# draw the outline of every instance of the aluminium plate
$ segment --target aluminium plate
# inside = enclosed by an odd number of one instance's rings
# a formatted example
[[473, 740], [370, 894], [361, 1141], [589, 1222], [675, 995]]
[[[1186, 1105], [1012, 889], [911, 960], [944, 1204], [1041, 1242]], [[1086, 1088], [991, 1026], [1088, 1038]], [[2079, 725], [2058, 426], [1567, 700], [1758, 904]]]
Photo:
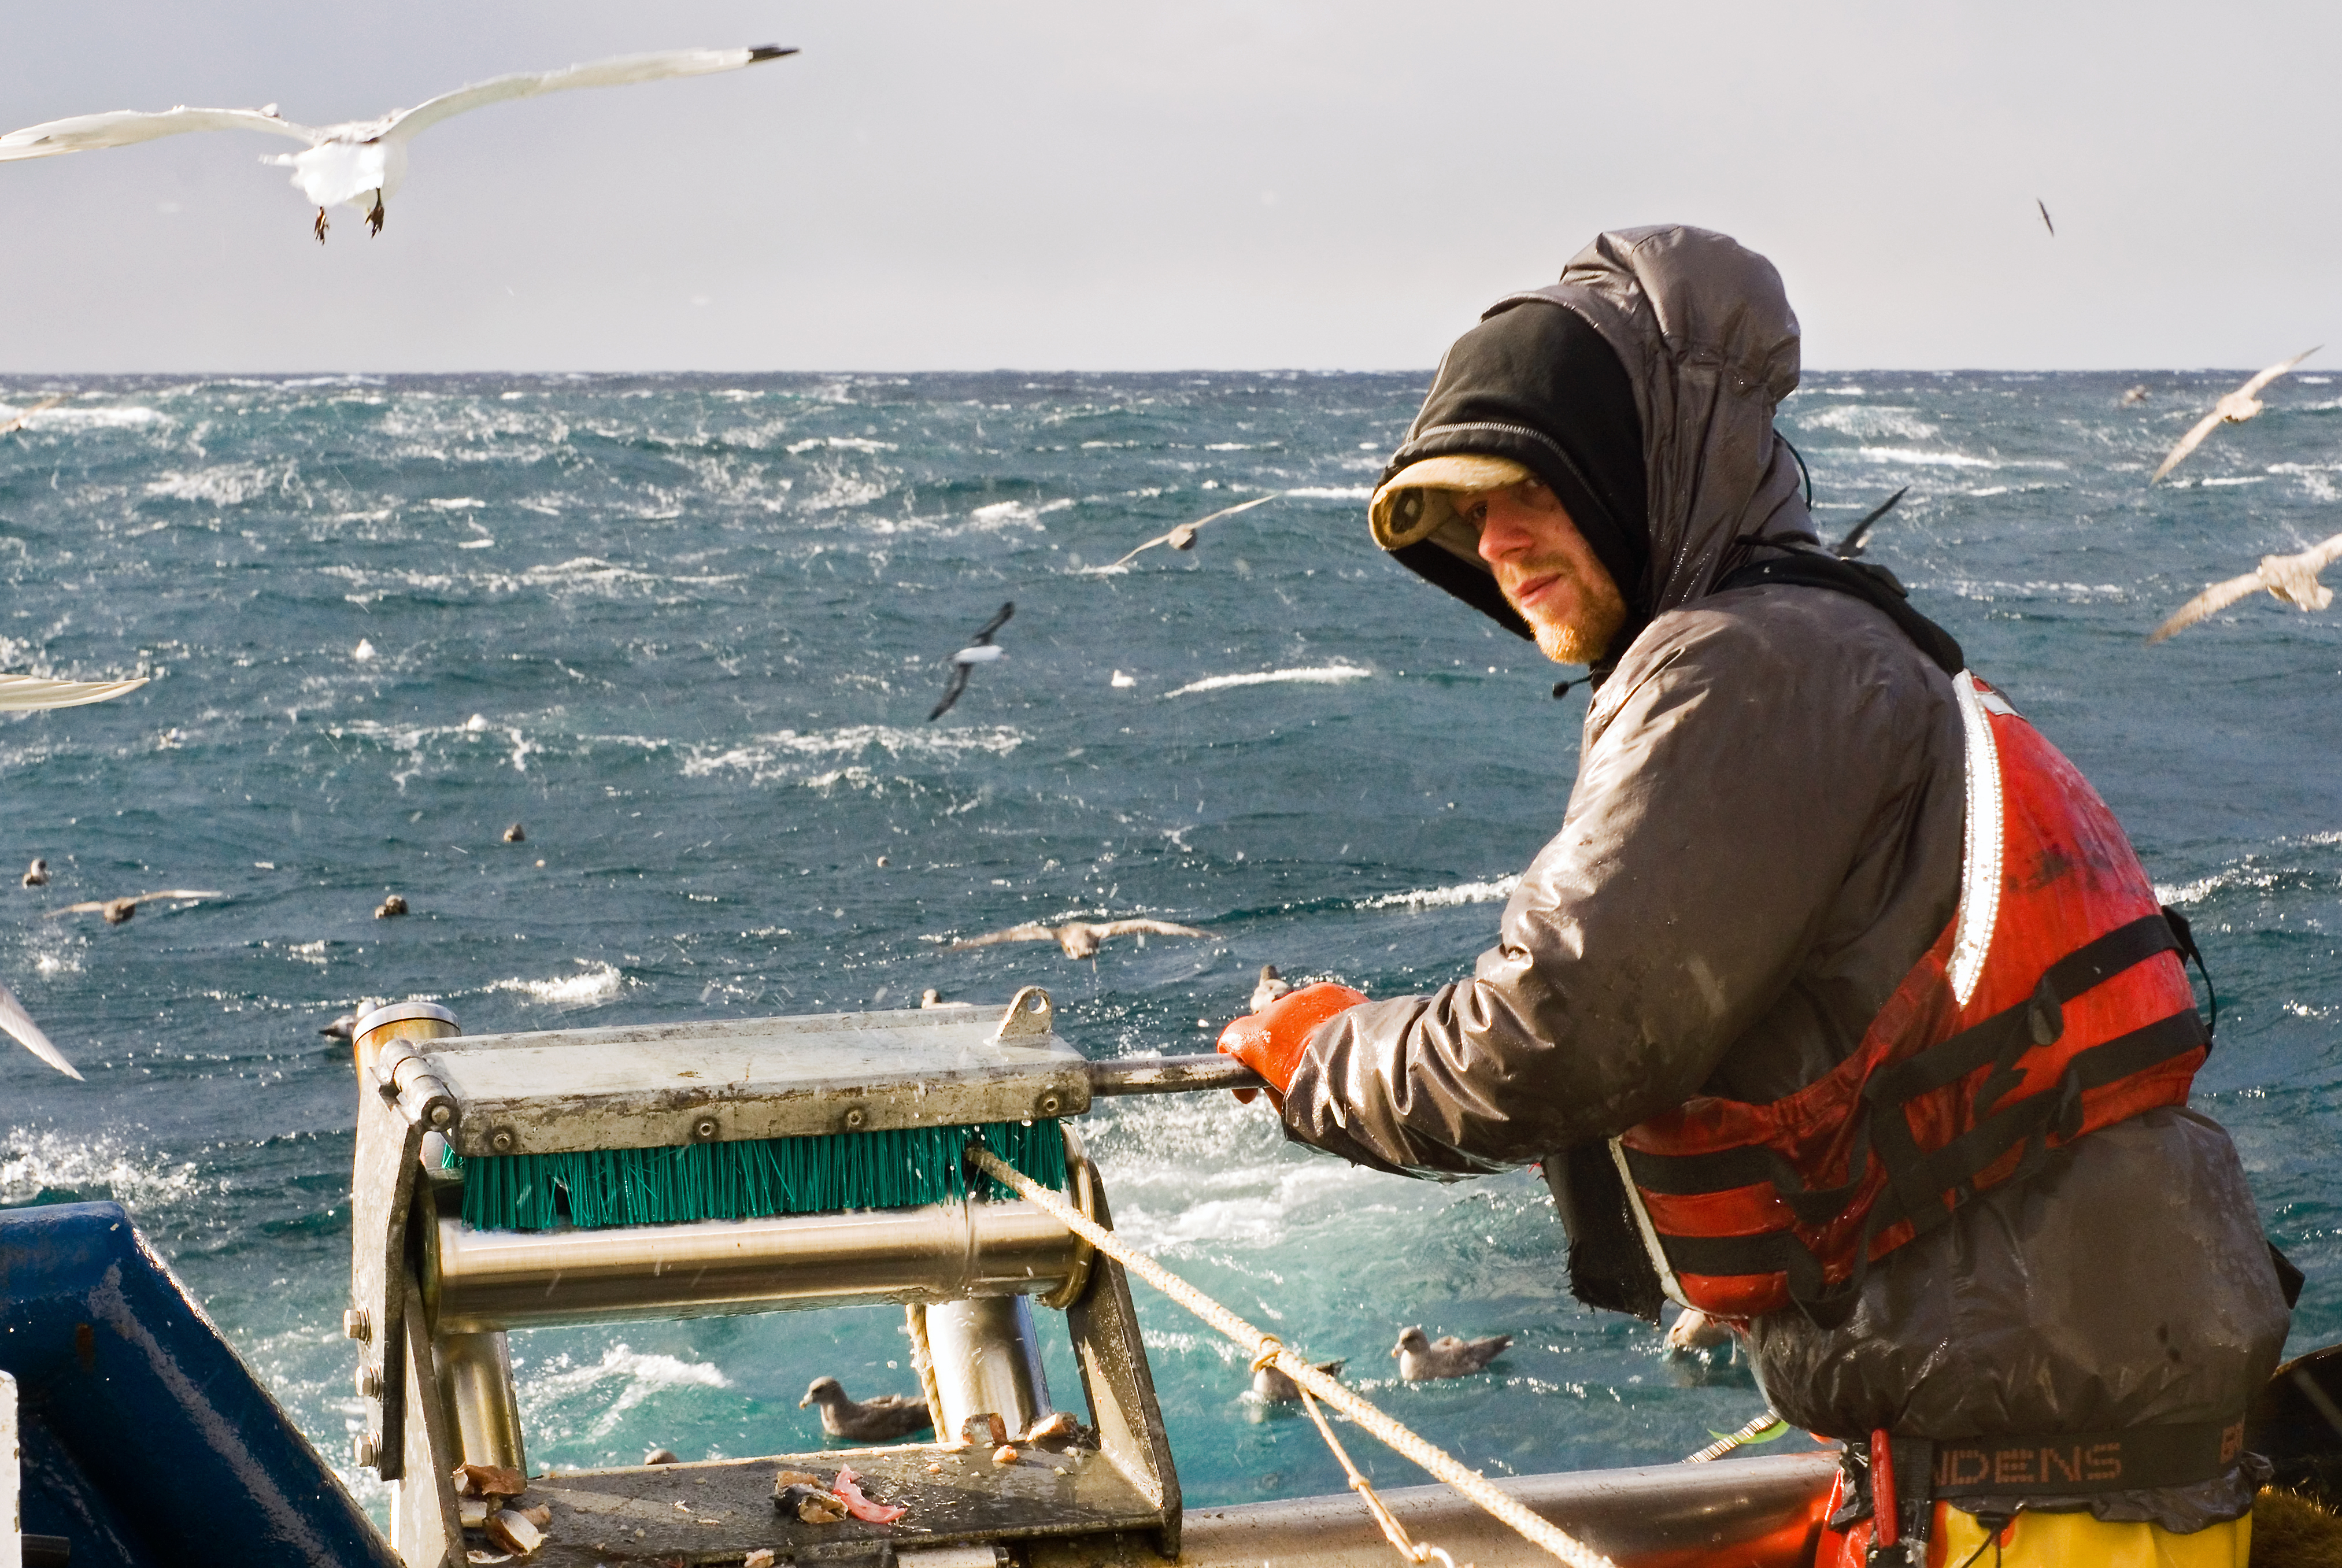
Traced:
[[1003, 1037], [998, 1012], [989, 1007], [871, 1012], [452, 1037], [417, 1044], [458, 1102], [458, 1122], [450, 1141], [463, 1155], [582, 1151], [1060, 1117], [1086, 1110], [1091, 1092], [1081, 1054], [1045, 1026]]

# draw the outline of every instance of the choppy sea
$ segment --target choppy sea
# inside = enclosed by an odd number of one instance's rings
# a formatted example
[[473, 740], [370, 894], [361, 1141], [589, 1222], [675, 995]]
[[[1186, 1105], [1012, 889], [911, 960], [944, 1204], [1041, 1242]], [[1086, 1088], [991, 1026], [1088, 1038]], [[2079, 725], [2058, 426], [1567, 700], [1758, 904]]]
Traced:
[[[1378, 556], [1362, 504], [1426, 384], [1425, 375], [1252, 375], [30, 378], [0, 384], [0, 416], [67, 393], [0, 441], [0, 672], [154, 678], [124, 701], [0, 721], [0, 974], [89, 1077], [73, 1084], [12, 1047], [0, 1054], [0, 1202], [122, 1201], [296, 1420], [380, 1511], [379, 1489], [345, 1466], [357, 1411], [338, 1321], [345, 1293], [354, 1091], [346, 1048], [317, 1031], [365, 998], [438, 998], [473, 1032], [914, 1005], [922, 987], [980, 1004], [1046, 984], [1066, 1035], [1092, 1055], [1206, 1048], [1266, 963], [1392, 995], [1468, 973], [1516, 874], [1559, 824], [1585, 695], [1552, 698], [1553, 669]], [[2145, 484], [2156, 458], [2239, 374], [1815, 375], [1785, 409], [1829, 532], [1907, 484], [1870, 549], [2111, 799], [2157, 881], [2195, 923], [2221, 992], [2220, 1040], [2197, 1096], [2237, 1136], [2272, 1234], [2308, 1273], [2294, 1348], [2342, 1339], [2342, 611], [2306, 616], [2261, 595], [2157, 648], [2141, 636], [2203, 584], [2342, 530], [2342, 387], [2316, 374], [2278, 383], [2260, 420], [2221, 430], [2162, 487]], [[1670, 1362], [1652, 1329], [1568, 1299], [1557, 1223], [1529, 1172], [1440, 1186], [1366, 1174], [1282, 1142], [1267, 1110], [1216, 1096], [1108, 1104], [1087, 1121], [1121, 1228], [1203, 1286], [1349, 1374], [1430, 1437], [1496, 1473], [1672, 1460], [1758, 1412], [1761, 1396], [1729, 1356]], [[531, 1462], [568, 1466], [777, 1452], [819, 1442], [796, 1398], [823, 1373], [859, 1393], [914, 1386], [896, 1311], [530, 1333], [514, 1340]], [[1139, 1303], [1186, 1495], [1200, 1503], [1338, 1490], [1341, 1478], [1306, 1422], [1256, 1411], [1235, 1352], [1142, 1287]], [[952, 953], [943, 942], [1026, 920], [1157, 915], [1210, 934], [1113, 943], [1086, 963], [1039, 943]], [[1516, 1341], [1486, 1377], [1402, 1387], [1386, 1352], [1407, 1323]], [[955, 712], [929, 724], [950, 652], [1006, 600], [1017, 610]], [[1099, 569], [1169, 526], [1271, 489], [1283, 498], [1205, 528], [1198, 549]], [[158, 888], [217, 890], [216, 899], [148, 904], [122, 927], [51, 909]], [[1060, 1327], [1043, 1313], [1059, 1401], [1079, 1403]], [[54, 882], [20, 891], [15, 870], [38, 854]], [[1378, 1476], [1415, 1475], [1360, 1442]]]

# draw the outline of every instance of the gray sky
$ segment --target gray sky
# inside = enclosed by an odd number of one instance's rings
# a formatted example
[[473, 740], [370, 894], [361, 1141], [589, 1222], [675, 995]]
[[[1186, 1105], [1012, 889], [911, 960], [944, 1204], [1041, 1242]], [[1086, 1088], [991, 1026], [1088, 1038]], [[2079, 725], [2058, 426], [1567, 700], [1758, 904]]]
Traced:
[[101, 108], [265, 105], [312, 125], [365, 116], [494, 74], [681, 45], [798, 44], [802, 56], [722, 77], [576, 94], [489, 108], [426, 132], [379, 240], [346, 208], [321, 250], [269, 137], [224, 133], [0, 166], [0, 371], [1424, 367], [1496, 295], [1545, 281], [1598, 228], [1679, 220], [1726, 230], [1776, 260], [1805, 325], [1807, 365], [1828, 367], [2257, 365], [2342, 335], [2334, 86], [2342, 12], [2329, 5], [1734, 4], [1569, 5], [1369, 0], [1036, 0], [986, 5], [925, 0], [415, 0], [392, 7], [335, 0], [116, 0], [70, 6], [4, 0], [0, 131]]

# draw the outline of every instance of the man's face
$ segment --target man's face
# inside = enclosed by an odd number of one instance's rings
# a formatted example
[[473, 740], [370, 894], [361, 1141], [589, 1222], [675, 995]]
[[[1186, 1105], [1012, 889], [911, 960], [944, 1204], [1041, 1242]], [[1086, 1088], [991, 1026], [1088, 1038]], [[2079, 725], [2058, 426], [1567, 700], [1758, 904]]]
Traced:
[[1532, 479], [1505, 488], [1456, 495], [1457, 514], [1479, 530], [1478, 554], [1490, 564], [1504, 596], [1529, 625], [1544, 654], [1557, 664], [1589, 664], [1601, 658], [1626, 619], [1626, 604], [1614, 581], [1552, 490]]

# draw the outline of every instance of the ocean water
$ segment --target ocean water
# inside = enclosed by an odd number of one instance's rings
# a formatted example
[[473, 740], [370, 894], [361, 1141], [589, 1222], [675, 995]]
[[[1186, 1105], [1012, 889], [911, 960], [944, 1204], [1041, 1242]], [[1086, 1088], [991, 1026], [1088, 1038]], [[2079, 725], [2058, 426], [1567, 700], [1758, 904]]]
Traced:
[[[337, 1318], [345, 1303], [354, 1092], [345, 1048], [316, 1031], [363, 998], [436, 997], [473, 1032], [912, 1005], [923, 986], [980, 1003], [1048, 985], [1066, 1035], [1092, 1055], [1206, 1048], [1265, 963], [1392, 995], [1466, 974], [1517, 871], [1560, 821], [1586, 697], [1551, 698], [1552, 668], [1379, 557], [1365, 535], [1362, 502], [1421, 395], [1423, 375], [29, 379], [0, 385], [0, 420], [53, 391], [73, 395], [0, 440], [0, 671], [155, 679], [115, 704], [0, 720], [0, 866], [48, 858], [50, 887], [0, 890], [0, 974], [89, 1077], [72, 1084], [14, 1049], [0, 1053], [0, 1201], [121, 1200], [308, 1433], [343, 1464], [358, 1413]], [[2106, 375], [1817, 375], [1785, 410], [1829, 532], [1908, 484], [1871, 548], [2116, 804], [2157, 879], [2195, 923], [2222, 993], [2220, 1039], [2197, 1099], [2236, 1134], [2272, 1233], [2308, 1273], [2295, 1348], [2342, 1339], [2342, 612], [2304, 616], [2261, 595], [2157, 648], [2141, 635], [2199, 586], [2342, 528], [2342, 388], [2316, 374], [2279, 383], [2259, 421], [2219, 431], [2164, 487], [2144, 484], [2161, 450], [2241, 374]], [[1671, 1363], [1650, 1328], [1569, 1300], [1556, 1222], [1528, 1172], [1442, 1186], [1367, 1174], [1282, 1142], [1268, 1112], [1216, 1096], [1107, 1104], [1086, 1123], [1122, 1229], [1207, 1290], [1349, 1374], [1431, 1438], [1496, 1473], [1674, 1460], [1758, 1411], [1754, 1383], [1728, 1357]], [[776, 1452], [818, 1442], [799, 1394], [823, 1373], [859, 1393], [913, 1386], [897, 1313], [875, 1310], [535, 1333], [514, 1339], [532, 1463], [576, 1465]], [[1139, 1303], [1186, 1496], [1200, 1503], [1338, 1490], [1340, 1476], [1306, 1422], [1252, 1408], [1237, 1353], [1142, 1287]], [[1206, 938], [1116, 942], [1080, 964], [1039, 943], [951, 953], [945, 942], [1022, 921], [1146, 914], [1200, 926]], [[1386, 1353], [1409, 1323], [1516, 1339], [1487, 1377], [1400, 1387]], [[955, 712], [929, 724], [949, 652], [1006, 600], [1017, 610]], [[1198, 548], [1099, 569], [1166, 527], [1269, 489], [1285, 498], [1206, 527]], [[110, 928], [62, 904], [168, 887], [217, 890]], [[1043, 1313], [1059, 1400], [1079, 1400], [1060, 1327]], [[1416, 1477], [1362, 1439], [1357, 1456], [1386, 1480]], [[371, 917], [392, 891], [414, 914]]]

